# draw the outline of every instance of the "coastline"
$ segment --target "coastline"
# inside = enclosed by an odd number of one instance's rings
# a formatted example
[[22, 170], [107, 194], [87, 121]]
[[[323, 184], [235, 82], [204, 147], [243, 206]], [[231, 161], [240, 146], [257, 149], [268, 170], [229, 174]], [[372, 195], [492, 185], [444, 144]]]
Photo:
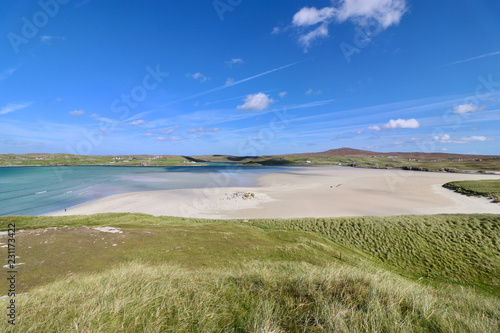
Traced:
[[[330, 166], [316, 166], [310, 169], [292, 170], [258, 176], [258, 187], [215, 187], [192, 189], [133, 192], [113, 195], [99, 200], [47, 215], [84, 215], [113, 212], [124, 212], [186, 217], [231, 219], [236, 218], [279, 218], [361, 216], [373, 215], [380, 216], [418, 214], [459, 213], [500, 213], [500, 205], [491, 203], [489, 199], [477, 197], [468, 197], [441, 187], [446, 181], [492, 179], [494, 175], [393, 170]], [[248, 197], [244, 198], [245, 193], [249, 193]]]
[[121, 167], [136, 167], [147, 168], [170, 167], [178, 167], [182, 166], [195, 167], [202, 167], [209, 166], [215, 163], [230, 164], [240, 167], [260, 167], [264, 168], [269, 167], [304, 167], [308, 168], [321, 167], [338, 167], [359, 169], [380, 170], [410, 171], [419, 172], [441, 173], [483, 175], [500, 175], [500, 170], [468, 170], [448, 171], [424, 169], [401, 167], [379, 167], [342, 165], [334, 164], [256, 164], [239, 164], [235, 162], [197, 162], [196, 164], [184, 163], [160, 165], [149, 165], [131, 164], [127, 165], [103, 164], [64, 164], [42, 165], [0, 165], [0, 168], [12, 168], [35, 167], [65, 167], [82, 166]]

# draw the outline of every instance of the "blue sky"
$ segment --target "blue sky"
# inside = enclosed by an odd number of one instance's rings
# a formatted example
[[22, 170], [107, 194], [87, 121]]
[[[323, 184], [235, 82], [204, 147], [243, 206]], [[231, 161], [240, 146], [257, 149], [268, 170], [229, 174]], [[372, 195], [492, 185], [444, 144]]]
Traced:
[[125, 1], [44, 0], [37, 2], [1, 2], [0, 10], [0, 153], [25, 153], [34, 152], [96, 154], [218, 154], [251, 155], [322, 151], [342, 147], [384, 151], [404, 151], [500, 154], [500, 3], [496, 0], [475, 1], [467, 0], [371, 0], [303, 1], [217, 0]]

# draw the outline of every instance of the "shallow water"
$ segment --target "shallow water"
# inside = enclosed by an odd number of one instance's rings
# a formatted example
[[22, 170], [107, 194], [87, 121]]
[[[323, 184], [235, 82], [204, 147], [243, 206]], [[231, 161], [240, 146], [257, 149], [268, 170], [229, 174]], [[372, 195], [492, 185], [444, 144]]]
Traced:
[[97, 200], [110, 195], [129, 192], [226, 186], [255, 186], [257, 177], [263, 174], [282, 171], [287, 167], [243, 167], [235, 165], [215, 164], [207, 166], [152, 167], [85, 166], [37, 167], [8, 167], [0, 168], [0, 215], [40, 215], [58, 211], [88, 202]]

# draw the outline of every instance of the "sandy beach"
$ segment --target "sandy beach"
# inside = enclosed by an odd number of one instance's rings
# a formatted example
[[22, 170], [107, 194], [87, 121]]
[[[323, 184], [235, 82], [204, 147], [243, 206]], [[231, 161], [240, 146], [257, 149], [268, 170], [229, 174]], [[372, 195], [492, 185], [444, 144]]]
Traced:
[[500, 213], [500, 204], [491, 203], [489, 199], [465, 196], [441, 187], [445, 182], [462, 180], [498, 179], [498, 176], [489, 175], [366, 169], [342, 167], [312, 167], [264, 175], [258, 178], [258, 187], [226, 187], [138, 192], [119, 194], [49, 215], [83, 215], [113, 212], [126, 212], [159, 215], [206, 218], [281, 218], [304, 217], [355, 216], [375, 215], [380, 216], [407, 214], [469, 213]]

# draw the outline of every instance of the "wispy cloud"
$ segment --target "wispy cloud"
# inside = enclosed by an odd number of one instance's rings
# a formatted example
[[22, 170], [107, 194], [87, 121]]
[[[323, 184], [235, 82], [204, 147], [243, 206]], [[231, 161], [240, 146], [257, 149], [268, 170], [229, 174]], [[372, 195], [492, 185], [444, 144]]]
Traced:
[[174, 133], [178, 128], [178, 126], [170, 126], [170, 127], [155, 129], [154, 129], [147, 131], [145, 135], [148, 136], [153, 134], [154, 133], [162, 134], [167, 135]]
[[479, 56], [474, 57], [461, 60], [450, 63], [445, 65], [446, 66], [448, 66], [466, 62], [472, 61], [488, 57], [493, 56], [500, 55], [500, 51], [496, 51], [496, 52], [487, 53]]
[[316, 90], [310, 89], [306, 91], [305, 94], [308, 95], [315, 94], [313, 95], [318, 95], [323, 93], [323, 91], [321, 90]]
[[135, 120], [129, 123], [129, 125], [136, 126], [144, 124], [147, 121], [140, 119], [139, 120]]
[[22, 109], [26, 108], [32, 104], [32, 102], [24, 102], [22, 103], [10, 103], [0, 109], [0, 115], [6, 114]]
[[51, 44], [52, 41], [57, 39], [58, 40], [66, 40], [66, 37], [58, 36], [57, 36], [44, 35], [40, 37], [40, 41], [45, 44]]
[[210, 77], [208, 77], [199, 72], [197, 72], [193, 74], [188, 73], [187, 75], [186, 73], [186, 77], [192, 78], [196, 80], [197, 80], [202, 83], [208, 80], [210, 80]]
[[490, 138], [483, 136], [473, 136], [463, 137], [459, 139], [452, 139], [450, 135], [448, 134], [441, 134], [443, 135], [438, 135], [433, 137], [434, 140], [443, 143], [449, 143], [462, 144], [474, 142], [479, 142], [494, 141], [494, 138]]
[[161, 136], [154, 139], [157, 141], [165, 141], [169, 142], [174, 141], [180, 141], [184, 139], [183, 137], [173, 136], [169, 137], [165, 137]]
[[313, 30], [307, 33], [300, 36], [299, 39], [300, 44], [304, 47], [304, 51], [307, 52], [307, 51], [310, 47], [313, 41], [318, 39], [321, 38], [325, 38], [329, 36], [328, 27], [329, 26], [325, 23], [324, 23], [320, 25], [320, 26]]
[[377, 125], [373, 125], [368, 127], [367, 126], [367, 130], [380, 131], [381, 131], [381, 127]]
[[83, 110], [73, 110], [75, 111], [70, 111], [69, 114], [76, 117], [76, 116], [80, 116], [84, 114], [86, 112]]
[[231, 60], [227, 61], [226, 60], [226, 64], [230, 66], [231, 67], [236, 64], [240, 64], [244, 63], [244, 60], [240, 58], [232, 58]]
[[220, 131], [220, 128], [217, 128], [207, 129], [203, 127], [200, 127], [196, 128], [190, 129], [186, 132], [190, 134], [197, 133], [202, 133], [200, 132], [209, 133], [214, 133]]
[[6, 79], [10, 77], [17, 69], [15, 68], [8, 68], [0, 72], [0, 82], [1, 82]]

